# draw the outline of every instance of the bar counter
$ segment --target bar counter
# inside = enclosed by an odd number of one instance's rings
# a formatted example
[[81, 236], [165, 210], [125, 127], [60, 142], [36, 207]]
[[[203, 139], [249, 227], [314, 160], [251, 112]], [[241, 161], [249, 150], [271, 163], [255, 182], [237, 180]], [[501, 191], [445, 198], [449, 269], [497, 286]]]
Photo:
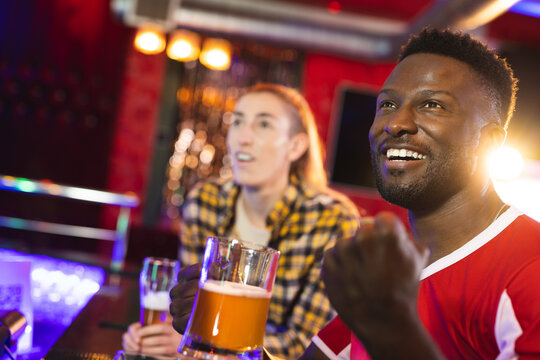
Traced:
[[117, 273], [107, 273], [105, 283], [48, 352], [45, 358], [46, 360], [75, 359], [112, 359], [115, 353], [122, 348], [121, 337], [129, 324], [137, 320], [139, 315], [138, 268], [133, 270]]

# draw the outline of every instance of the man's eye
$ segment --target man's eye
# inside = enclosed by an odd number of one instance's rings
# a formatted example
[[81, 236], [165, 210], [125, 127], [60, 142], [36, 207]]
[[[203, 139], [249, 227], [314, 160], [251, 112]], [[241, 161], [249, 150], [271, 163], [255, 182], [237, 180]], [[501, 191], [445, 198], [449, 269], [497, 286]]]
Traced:
[[424, 107], [431, 108], [439, 108], [443, 109], [443, 106], [438, 103], [434, 101], [429, 101], [424, 104]]
[[231, 124], [233, 127], [237, 127], [241, 125], [242, 121], [240, 118], [233, 118]]
[[395, 108], [396, 106], [393, 102], [387, 101], [383, 101], [379, 104], [379, 108]]

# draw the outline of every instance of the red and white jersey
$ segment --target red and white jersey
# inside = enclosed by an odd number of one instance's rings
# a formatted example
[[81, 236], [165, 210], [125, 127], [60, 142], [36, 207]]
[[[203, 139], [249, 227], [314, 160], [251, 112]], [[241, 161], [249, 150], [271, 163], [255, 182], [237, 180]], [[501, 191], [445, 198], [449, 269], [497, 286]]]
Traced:
[[[447, 359], [540, 359], [540, 224], [512, 206], [481, 233], [458, 249], [426, 267], [422, 272], [418, 302], [418, 309], [421, 320]], [[313, 342], [331, 359], [369, 359], [359, 342], [353, 337], [351, 347], [351, 333], [337, 317], [313, 338]]]

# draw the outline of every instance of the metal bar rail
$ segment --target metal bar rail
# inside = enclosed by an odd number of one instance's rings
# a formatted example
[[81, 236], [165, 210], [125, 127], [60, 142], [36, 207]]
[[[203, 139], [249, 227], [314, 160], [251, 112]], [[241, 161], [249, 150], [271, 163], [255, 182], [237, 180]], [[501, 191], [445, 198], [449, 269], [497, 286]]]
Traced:
[[49, 181], [39, 181], [22, 178], [17, 178], [10, 176], [0, 175], [0, 190], [37, 194], [42, 194], [116, 206], [120, 207], [115, 231], [98, 228], [70, 225], [0, 216], [0, 226], [17, 229], [64, 235], [105, 240], [114, 242], [110, 266], [113, 271], [120, 271], [123, 266], [127, 248], [127, 236], [129, 225], [130, 209], [139, 206], [139, 199], [135, 194], [129, 193], [124, 194], [56, 184]]

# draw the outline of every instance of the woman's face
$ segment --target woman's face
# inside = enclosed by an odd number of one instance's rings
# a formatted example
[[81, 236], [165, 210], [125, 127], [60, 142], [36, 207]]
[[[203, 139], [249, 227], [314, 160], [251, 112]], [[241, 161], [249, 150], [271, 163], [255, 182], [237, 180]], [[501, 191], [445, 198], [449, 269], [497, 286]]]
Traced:
[[268, 186], [288, 180], [290, 165], [303, 154], [307, 146], [306, 140], [302, 138], [306, 134], [290, 135], [291, 115], [287, 104], [280, 98], [272, 93], [264, 92], [247, 93], [239, 99], [231, 118], [231, 123], [227, 138], [228, 151], [231, 159], [234, 177], [236, 182], [243, 186], [259, 187]]

